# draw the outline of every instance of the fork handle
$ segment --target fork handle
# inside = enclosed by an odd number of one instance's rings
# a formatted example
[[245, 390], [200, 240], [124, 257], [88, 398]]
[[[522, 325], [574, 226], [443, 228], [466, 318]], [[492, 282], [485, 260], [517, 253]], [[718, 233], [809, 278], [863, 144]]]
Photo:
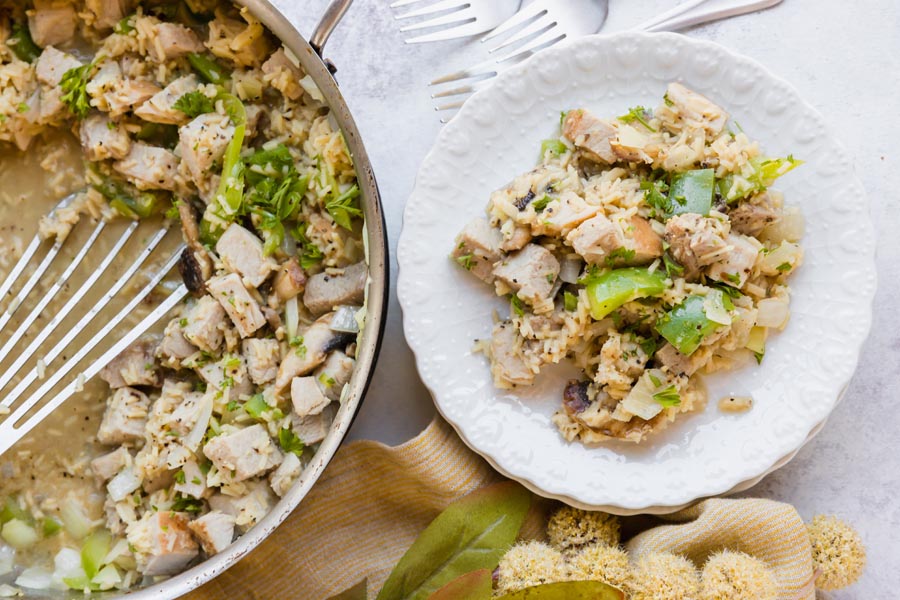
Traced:
[[649, 19], [632, 28], [633, 30], [642, 31], [651, 31], [653, 27], [657, 26], [681, 15], [709, 1], [710, 0], [685, 0], [671, 9]]
[[687, 11], [669, 19], [644, 28], [645, 31], [675, 31], [696, 25], [760, 10], [779, 4], [782, 0], [713, 0], [707, 5]]

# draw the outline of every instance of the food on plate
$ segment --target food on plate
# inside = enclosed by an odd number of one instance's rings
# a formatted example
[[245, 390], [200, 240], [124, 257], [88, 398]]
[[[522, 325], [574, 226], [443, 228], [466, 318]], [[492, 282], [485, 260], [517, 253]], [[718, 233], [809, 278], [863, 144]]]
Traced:
[[[25, 152], [46, 152], [49, 139], [80, 143], [86, 168], [66, 170], [62, 179], [86, 188], [67, 209], [43, 220], [41, 230], [48, 237], [67, 237], [80, 218], [166, 219], [180, 225], [186, 246], [179, 269], [192, 295], [158, 333], [140, 340], [102, 370], [105, 389], [87, 405], [65, 408], [89, 423], [94, 405], [106, 404], [84, 452], [75, 447], [57, 470], [41, 469], [40, 447], [14, 448], [0, 458], [0, 583], [33, 589], [118, 590], [178, 573], [225, 548], [255, 525], [287, 493], [326, 435], [354, 371], [357, 339], [364, 324], [368, 277], [357, 178], [349, 153], [319, 90], [294, 57], [246, 8], [215, 0], [118, 2], [38, 0], [0, 4], [0, 140]], [[47, 171], [63, 169], [56, 155], [44, 165]]]
[[802, 263], [803, 219], [798, 209], [785, 205], [783, 195], [771, 188], [776, 179], [802, 164], [796, 158], [768, 158], [719, 105], [678, 83], [670, 83], [661, 104], [653, 112], [638, 105], [619, 117], [604, 119], [580, 108], [561, 114], [561, 136], [542, 143], [540, 165], [491, 194], [486, 216], [469, 222], [456, 239], [451, 259], [510, 301], [510, 316], [495, 323], [490, 339], [482, 340], [475, 347], [488, 357], [495, 386], [506, 389], [532, 385], [543, 366], [571, 358], [584, 374], [561, 390], [561, 407], [552, 420], [566, 439], [588, 443], [616, 440], [640, 443], [682, 414], [702, 408], [707, 400], [699, 375], [732, 368], [748, 355], [762, 360], [769, 331], [783, 329], [789, 320], [789, 277]]

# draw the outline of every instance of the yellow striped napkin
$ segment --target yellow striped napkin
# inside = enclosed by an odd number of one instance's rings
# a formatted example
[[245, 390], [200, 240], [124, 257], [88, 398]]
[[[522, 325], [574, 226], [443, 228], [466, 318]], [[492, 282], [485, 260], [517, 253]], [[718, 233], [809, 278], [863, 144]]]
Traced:
[[[414, 540], [449, 503], [475, 489], [502, 479], [487, 463], [469, 450], [447, 423], [437, 417], [422, 434], [401, 446], [391, 447], [372, 441], [354, 442], [340, 449], [327, 470], [298, 508], [269, 539], [223, 575], [186, 597], [190, 600], [247, 599], [321, 600], [339, 593], [368, 578], [370, 597], [375, 595], [394, 566]], [[762, 499], [723, 500], [714, 498], [666, 518], [671, 523], [657, 526], [634, 537], [627, 545], [634, 557], [649, 551], [671, 550], [700, 562], [713, 551], [725, 548], [740, 550], [762, 559], [774, 569], [781, 587], [780, 600], [813, 600], [813, 593], [799, 593], [812, 576], [811, 550], [802, 519], [792, 506]], [[537, 501], [521, 533], [524, 539], [543, 539], [543, 527], [552, 502]]]

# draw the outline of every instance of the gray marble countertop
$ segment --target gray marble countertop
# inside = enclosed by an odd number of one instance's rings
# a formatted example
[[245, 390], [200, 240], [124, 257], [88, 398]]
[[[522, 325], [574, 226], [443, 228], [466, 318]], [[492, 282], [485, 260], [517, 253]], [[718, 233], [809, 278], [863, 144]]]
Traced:
[[[822, 431], [793, 461], [745, 493], [793, 503], [806, 519], [817, 513], [835, 513], [858, 527], [867, 545], [870, 562], [861, 583], [830, 596], [834, 599], [900, 597], [900, 409], [900, 339], [895, 301], [900, 294], [900, 206], [894, 178], [900, 175], [896, 140], [900, 139], [900, 121], [891, 109], [900, 99], [900, 4], [895, 0], [786, 0], [778, 6], [762, 12], [691, 29], [685, 34], [717, 42], [752, 57], [792, 83], [831, 123], [833, 133], [846, 145], [867, 190], [878, 237], [879, 288], [875, 301], [874, 327], [862, 353], [859, 368], [845, 396]], [[485, 49], [476, 39], [406, 46], [386, 0], [356, 0], [325, 51], [338, 67], [337, 77], [366, 143], [382, 192], [392, 252], [396, 251], [404, 207], [420, 164], [441, 127], [425, 84], [435, 76], [485, 59]], [[406, 440], [422, 430], [435, 413], [430, 396], [418, 378], [413, 358], [404, 340], [400, 309], [392, 286], [389, 321], [377, 372], [350, 439], [376, 439], [392, 445]], [[611, 0], [606, 32], [623, 30], [675, 4], [677, 0]], [[273, 0], [308, 36], [328, 0]], [[396, 257], [392, 265], [392, 285], [396, 282]]]

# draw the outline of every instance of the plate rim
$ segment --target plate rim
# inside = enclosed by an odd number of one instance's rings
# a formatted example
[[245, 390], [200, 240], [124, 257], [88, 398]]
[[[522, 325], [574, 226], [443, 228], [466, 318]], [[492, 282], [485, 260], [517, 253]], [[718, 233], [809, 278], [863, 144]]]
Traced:
[[[397, 294], [401, 310], [404, 335], [413, 354], [420, 378], [430, 393], [437, 411], [454, 429], [462, 441], [474, 452], [482, 457], [499, 473], [520, 483], [540, 496], [555, 499], [584, 508], [626, 514], [654, 513], [661, 514], [672, 512], [705, 498], [727, 494], [751, 481], [755, 484], [790, 461], [804, 445], [819, 433], [849, 386], [858, 367], [863, 347], [871, 333], [878, 282], [875, 235], [868, 194], [857, 172], [855, 158], [834, 133], [833, 127], [820, 111], [803, 97], [794, 85], [757, 60], [713, 41], [694, 38], [677, 33], [624, 31], [624, 32], [594, 34], [563, 42], [541, 51], [504, 71], [490, 84], [470, 97], [455, 117], [442, 128], [430, 149], [420, 163], [412, 190], [405, 206], [397, 248], [398, 271]], [[864, 321], [857, 324], [858, 338], [852, 346], [852, 369], [845, 379], [833, 383], [839, 390], [831, 402], [824, 419], [812, 424], [804, 431], [805, 435], [797, 446], [777, 458], [760, 473], [747, 478], [722, 476], [718, 484], [701, 493], [691, 492], [684, 495], [685, 501], [674, 505], [661, 505], [648, 502], [618, 502], [606, 504], [595, 504], [542, 488], [529, 475], [515, 473], [501, 466], [495, 457], [472, 442], [458, 423], [448, 417], [439, 401], [435, 386], [422, 374], [420, 353], [425, 348], [418, 348], [407, 332], [410, 327], [411, 312], [408, 308], [409, 266], [404, 264], [408, 255], [409, 223], [421, 189], [424, 167], [432, 161], [443, 141], [459, 126], [460, 118], [473, 110], [473, 100], [489, 94], [500, 83], [510, 80], [552, 54], [561, 53], [582, 45], [613, 44], [618, 40], [634, 39], [673, 40], [698, 48], [710, 49], [737, 63], [748, 64], [781, 86], [795, 99], [804, 112], [818, 117], [824, 128], [822, 133], [832, 146], [846, 157], [853, 183], [861, 192], [862, 223], [872, 242], [860, 261], [873, 283], [867, 297], [859, 299]]]

